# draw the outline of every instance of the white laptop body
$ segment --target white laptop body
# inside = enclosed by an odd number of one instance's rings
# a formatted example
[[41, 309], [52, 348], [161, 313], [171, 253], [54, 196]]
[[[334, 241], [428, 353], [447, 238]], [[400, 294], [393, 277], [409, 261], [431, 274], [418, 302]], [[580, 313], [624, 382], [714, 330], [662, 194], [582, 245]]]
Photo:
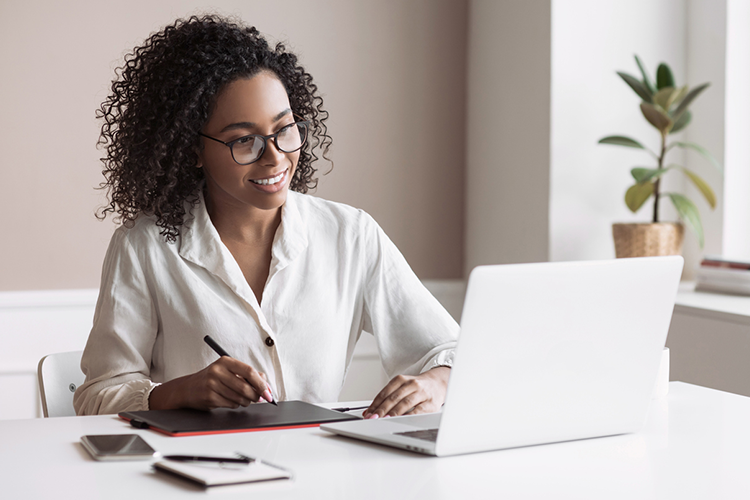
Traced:
[[[479, 266], [470, 275], [461, 321], [461, 331], [442, 413], [321, 425], [322, 429], [337, 434], [437, 456], [444, 456], [636, 432], [644, 426], [670, 322], [683, 265], [682, 256], [671, 256], [598, 261]], [[421, 429], [439, 429], [435, 442], [398, 434]]]

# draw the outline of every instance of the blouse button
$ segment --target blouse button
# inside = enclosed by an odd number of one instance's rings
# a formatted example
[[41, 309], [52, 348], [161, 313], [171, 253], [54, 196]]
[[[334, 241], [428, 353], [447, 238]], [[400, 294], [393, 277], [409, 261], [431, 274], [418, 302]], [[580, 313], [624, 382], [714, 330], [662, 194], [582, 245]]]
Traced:
[[267, 337], [265, 340], [265, 344], [270, 347], [274, 346], [274, 341], [271, 337]]

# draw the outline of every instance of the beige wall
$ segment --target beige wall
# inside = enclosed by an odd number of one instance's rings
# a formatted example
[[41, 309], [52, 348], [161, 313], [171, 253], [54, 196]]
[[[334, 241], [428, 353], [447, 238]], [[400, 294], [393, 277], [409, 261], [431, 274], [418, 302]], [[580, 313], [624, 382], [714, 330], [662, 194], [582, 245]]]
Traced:
[[494, 0], [471, 0], [469, 29], [467, 116], [467, 166], [465, 268], [467, 272], [477, 265], [548, 261], [549, 220], [551, 51], [551, 0], [498, 1]]
[[336, 165], [332, 173], [322, 179], [317, 195], [361, 207], [371, 213], [396, 243], [422, 279], [457, 278], [463, 275], [465, 64], [468, 8], [466, 0], [292, 1], [243, 0], [206, 2], [177, 0], [113, 2], [94, 1], [14, 0], [0, 2], [0, 253], [0, 290], [98, 287], [101, 262], [113, 227], [112, 221], [98, 222], [92, 214], [104, 200], [102, 193], [93, 189], [101, 180], [100, 152], [94, 147], [99, 131], [93, 112], [106, 95], [114, 70], [124, 55], [149, 34], [177, 18], [204, 10], [239, 15], [272, 39], [287, 40], [316, 79], [331, 115], [329, 126], [334, 142], [332, 156]]

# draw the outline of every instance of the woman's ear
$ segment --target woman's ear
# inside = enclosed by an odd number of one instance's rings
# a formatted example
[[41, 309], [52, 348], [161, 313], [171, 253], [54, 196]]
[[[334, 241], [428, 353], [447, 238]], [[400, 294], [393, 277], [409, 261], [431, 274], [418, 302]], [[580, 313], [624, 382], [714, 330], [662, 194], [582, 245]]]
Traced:
[[203, 152], [204, 147], [202, 139], [200, 136], [197, 136], [198, 142], [194, 148], [194, 152], [196, 155], [196, 162], [195, 167], [199, 169], [203, 167], [204, 163]]
[[198, 150], [197, 152], [196, 150], [196, 168], [202, 168], [204, 164], [202, 152], [202, 150]]

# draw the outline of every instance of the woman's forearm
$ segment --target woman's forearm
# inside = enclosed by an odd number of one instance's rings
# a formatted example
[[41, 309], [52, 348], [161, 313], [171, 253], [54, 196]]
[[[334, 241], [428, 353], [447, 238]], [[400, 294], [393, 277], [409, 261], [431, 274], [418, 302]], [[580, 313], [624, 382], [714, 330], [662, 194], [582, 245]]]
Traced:
[[183, 396], [187, 380], [191, 375], [181, 377], [159, 385], [152, 390], [149, 397], [149, 409], [154, 410], [176, 409], [188, 406], [185, 401]]

